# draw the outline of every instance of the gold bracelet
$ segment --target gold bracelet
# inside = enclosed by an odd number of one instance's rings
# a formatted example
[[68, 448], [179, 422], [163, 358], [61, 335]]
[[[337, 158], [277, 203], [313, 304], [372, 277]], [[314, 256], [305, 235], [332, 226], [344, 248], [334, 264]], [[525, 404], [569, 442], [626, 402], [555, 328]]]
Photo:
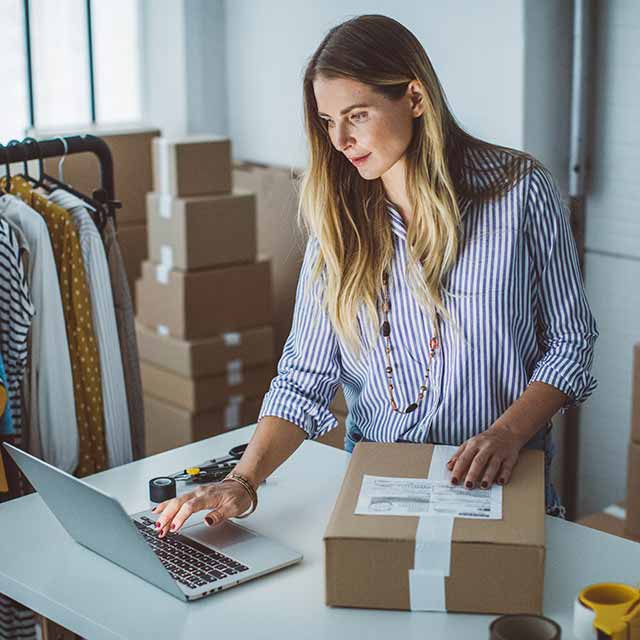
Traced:
[[229, 480], [234, 481], [242, 485], [248, 494], [252, 502], [250, 510], [246, 513], [233, 517], [240, 518], [244, 518], [249, 516], [256, 510], [258, 503], [257, 493], [249, 481], [243, 476], [232, 471], [221, 481], [223, 482]]

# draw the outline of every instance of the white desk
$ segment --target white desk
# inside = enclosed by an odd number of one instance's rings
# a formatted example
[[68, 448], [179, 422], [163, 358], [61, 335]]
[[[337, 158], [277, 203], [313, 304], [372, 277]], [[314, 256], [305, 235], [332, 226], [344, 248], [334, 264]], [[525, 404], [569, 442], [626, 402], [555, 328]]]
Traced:
[[[205, 638], [276, 638], [377, 638], [430, 639], [444, 638], [487, 639], [489, 622], [497, 616], [330, 608], [324, 605], [323, 534], [349, 460], [348, 453], [307, 440], [297, 452], [260, 489], [260, 509], [245, 521], [250, 527], [281, 540], [305, 555], [301, 563], [193, 603], [182, 602], [75, 543], [35, 493], [0, 505], [0, 591], [90, 640], [122, 638], [184, 639]], [[547, 544], [545, 614], [562, 625], [564, 639], [571, 639], [573, 597], [583, 585], [606, 580], [636, 583], [640, 564], [640, 545], [547, 516], [546, 523]], [[247, 441], [256, 426], [251, 426], [91, 476], [87, 481], [117, 497], [130, 514], [148, 507], [148, 479], [226, 453], [231, 446]]]

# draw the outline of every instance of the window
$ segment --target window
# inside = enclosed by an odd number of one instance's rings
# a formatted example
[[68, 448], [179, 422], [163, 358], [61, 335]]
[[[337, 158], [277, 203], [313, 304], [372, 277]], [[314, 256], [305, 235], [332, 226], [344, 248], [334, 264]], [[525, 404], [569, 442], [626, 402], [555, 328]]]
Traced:
[[[2, 0], [3, 36], [0, 40], [0, 58], [4, 67], [2, 98], [0, 102], [0, 142], [5, 143], [12, 138], [22, 138], [26, 129], [32, 124], [39, 128], [58, 129], [88, 126], [94, 119], [97, 124], [114, 124], [139, 120], [141, 116], [140, 75], [139, 0]], [[25, 11], [28, 7], [31, 54], [31, 84], [33, 95], [33, 114], [30, 114]], [[88, 9], [91, 13], [93, 65], [93, 97], [92, 92], [88, 17]]]

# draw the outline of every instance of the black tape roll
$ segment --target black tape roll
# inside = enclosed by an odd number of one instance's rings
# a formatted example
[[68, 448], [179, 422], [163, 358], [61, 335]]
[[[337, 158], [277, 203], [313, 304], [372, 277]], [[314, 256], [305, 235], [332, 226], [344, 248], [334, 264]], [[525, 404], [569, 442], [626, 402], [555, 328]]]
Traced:
[[149, 483], [149, 487], [150, 501], [158, 503], [176, 497], [176, 483], [175, 479], [167, 477], [158, 477], [150, 480]]

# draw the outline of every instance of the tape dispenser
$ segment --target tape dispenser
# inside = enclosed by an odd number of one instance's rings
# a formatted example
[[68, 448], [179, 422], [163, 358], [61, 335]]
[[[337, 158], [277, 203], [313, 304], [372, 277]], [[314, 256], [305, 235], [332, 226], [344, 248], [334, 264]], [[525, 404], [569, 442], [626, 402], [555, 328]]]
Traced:
[[580, 592], [574, 604], [574, 634], [578, 640], [640, 640], [640, 590], [635, 587], [618, 583], [599, 583], [588, 586]]

